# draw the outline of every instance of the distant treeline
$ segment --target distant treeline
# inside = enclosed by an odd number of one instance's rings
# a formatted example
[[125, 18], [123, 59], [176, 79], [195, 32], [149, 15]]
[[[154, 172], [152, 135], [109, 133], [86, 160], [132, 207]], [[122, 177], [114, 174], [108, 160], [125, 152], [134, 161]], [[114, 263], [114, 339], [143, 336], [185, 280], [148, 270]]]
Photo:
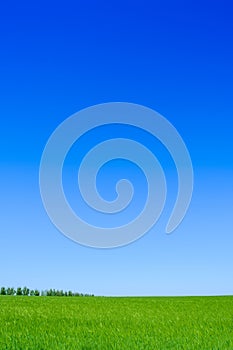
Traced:
[[65, 296], [74, 297], [78, 297], [95, 296], [92, 294], [85, 294], [76, 292], [59, 290], [52, 289], [39, 291], [38, 289], [30, 289], [26, 287], [21, 288], [20, 286], [16, 289], [12, 287], [1, 287], [0, 291], [0, 295], [23, 296], [58, 296], [67, 297]]

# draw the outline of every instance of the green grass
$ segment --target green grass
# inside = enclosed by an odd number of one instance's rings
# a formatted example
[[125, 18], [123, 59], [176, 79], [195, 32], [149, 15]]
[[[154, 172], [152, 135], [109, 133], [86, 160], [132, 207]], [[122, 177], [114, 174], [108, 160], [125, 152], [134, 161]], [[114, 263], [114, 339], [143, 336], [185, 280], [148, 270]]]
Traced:
[[74, 350], [89, 350], [93, 349], [108, 350], [114, 349], [125, 350], [135, 349], [148, 350], [185, 349], [190, 350], [233, 349], [233, 297], [193, 297], [160, 298], [153, 297], [123, 298], [87, 297], [22, 297], [0, 296], [0, 349], [31, 350], [38, 349], [61, 350], [65, 349]]

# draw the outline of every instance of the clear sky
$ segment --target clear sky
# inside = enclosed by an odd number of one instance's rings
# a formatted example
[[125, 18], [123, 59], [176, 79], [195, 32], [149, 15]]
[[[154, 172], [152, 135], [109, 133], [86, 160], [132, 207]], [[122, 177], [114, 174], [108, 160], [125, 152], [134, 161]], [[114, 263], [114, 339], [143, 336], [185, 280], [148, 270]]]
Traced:
[[[100, 295], [192, 295], [233, 294], [233, 154], [233, 64], [233, 26], [232, 22], [233, 8], [230, 1], [88, 1], [68, 1], [62, 2], [13, 2], [2, 4], [0, 12], [1, 47], [0, 64], [1, 168], [0, 285], [11, 286], [26, 285], [31, 288], [50, 288], [68, 289]], [[137, 241], [124, 247], [106, 250], [84, 247], [68, 239], [57, 230], [50, 221], [41, 202], [39, 187], [39, 163], [46, 141], [55, 128], [69, 116], [83, 108], [99, 103], [122, 101], [145, 105], [161, 113], [176, 127], [188, 147], [193, 163], [195, 179], [193, 197], [188, 213], [178, 229], [171, 235], [165, 235], [165, 228], [177, 190], [176, 174], [172, 161], [159, 145], [153, 146], [149, 135], [136, 135], [146, 144], [157, 150], [168, 180], [168, 197], [164, 212], [155, 227]], [[122, 177], [125, 171], [135, 185], [134, 207], [128, 218], [140, 209], [145, 199], [145, 182], [141, 173], [130, 163], [116, 161], [102, 169], [98, 179], [99, 192], [107, 199], [112, 199], [115, 193], [111, 180], [113, 176]], [[77, 160], [79, 156], [74, 147], [64, 169], [64, 186], [67, 196], [75, 207]], [[89, 147], [98, 136], [89, 135], [83, 142]], [[92, 215], [91, 220], [99, 220]]]

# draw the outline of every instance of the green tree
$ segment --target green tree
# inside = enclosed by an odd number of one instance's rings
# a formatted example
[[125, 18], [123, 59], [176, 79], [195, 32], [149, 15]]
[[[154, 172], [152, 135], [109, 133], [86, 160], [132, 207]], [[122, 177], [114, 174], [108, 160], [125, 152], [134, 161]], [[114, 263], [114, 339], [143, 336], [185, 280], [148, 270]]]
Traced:
[[35, 296], [35, 291], [34, 290], [30, 290], [30, 296]]
[[11, 288], [9, 286], [6, 291], [7, 296], [8, 295], [11, 295]]
[[2, 295], [6, 295], [6, 288], [5, 287], [1, 287], [0, 295], [1, 294]]
[[16, 295], [19, 296], [23, 295], [22, 294], [22, 288], [20, 287], [18, 287], [16, 291]]
[[30, 291], [29, 288], [28, 288], [25, 286], [22, 291], [22, 293], [24, 296], [28, 296]]
[[34, 296], [40, 296], [40, 294], [39, 290], [36, 289], [34, 294], [36, 295]]
[[46, 296], [52, 296], [53, 292], [52, 288], [51, 290], [50, 288], [48, 291], [47, 289], [47, 293]]

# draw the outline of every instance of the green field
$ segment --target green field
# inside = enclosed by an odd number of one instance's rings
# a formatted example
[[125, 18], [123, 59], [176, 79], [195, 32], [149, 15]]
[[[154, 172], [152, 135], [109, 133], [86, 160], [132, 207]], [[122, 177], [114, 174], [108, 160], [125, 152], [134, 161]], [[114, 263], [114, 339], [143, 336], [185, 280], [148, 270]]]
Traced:
[[233, 297], [141, 297], [135, 298], [79, 297], [34, 297], [0, 296], [0, 349], [31, 350], [35, 349], [39, 350], [46, 349], [52, 350], [59, 349], [82, 350], [95, 349], [105, 350], [116, 349], [139, 349], [143, 350], [168, 349], [207, 350], [216, 349], [233, 349]]

